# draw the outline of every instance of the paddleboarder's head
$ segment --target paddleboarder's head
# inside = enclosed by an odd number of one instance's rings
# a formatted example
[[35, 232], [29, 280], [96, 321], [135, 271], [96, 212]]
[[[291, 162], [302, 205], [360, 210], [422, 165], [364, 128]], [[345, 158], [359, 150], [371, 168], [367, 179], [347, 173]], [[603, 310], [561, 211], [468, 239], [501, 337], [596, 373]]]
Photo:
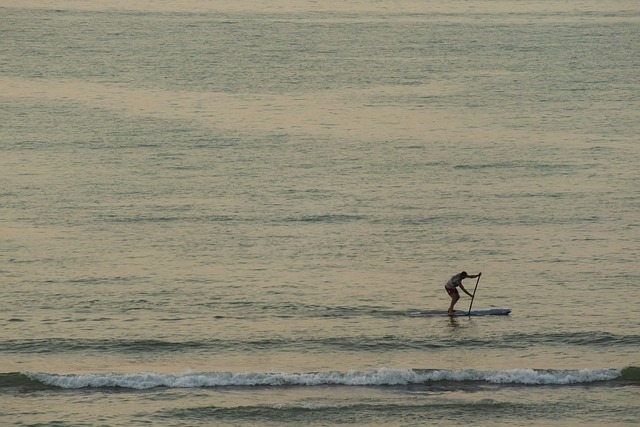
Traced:
[[462, 271], [460, 274], [461, 279], [463, 279], [467, 277], [468, 275], [466, 271]]

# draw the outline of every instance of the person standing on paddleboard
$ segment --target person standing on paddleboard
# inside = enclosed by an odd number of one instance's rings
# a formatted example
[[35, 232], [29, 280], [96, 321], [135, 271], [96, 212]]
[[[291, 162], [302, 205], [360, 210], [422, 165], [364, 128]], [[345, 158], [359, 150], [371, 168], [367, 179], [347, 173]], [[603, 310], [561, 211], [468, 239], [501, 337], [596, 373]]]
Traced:
[[462, 272], [453, 276], [447, 281], [445, 285], [445, 289], [448, 294], [451, 298], [451, 303], [448, 310], [449, 315], [455, 313], [454, 307], [457, 302], [460, 298], [460, 295], [457, 289], [459, 286], [468, 296], [473, 297], [473, 295], [466, 290], [462, 284], [462, 280], [468, 278], [476, 278], [481, 276], [481, 272], [476, 275], [468, 275], [466, 271], [462, 271]]

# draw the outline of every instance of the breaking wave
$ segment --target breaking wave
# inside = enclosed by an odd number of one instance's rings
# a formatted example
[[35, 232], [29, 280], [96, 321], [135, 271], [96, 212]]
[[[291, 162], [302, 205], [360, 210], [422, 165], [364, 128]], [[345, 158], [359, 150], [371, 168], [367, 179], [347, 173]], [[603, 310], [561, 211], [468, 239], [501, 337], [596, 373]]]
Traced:
[[14, 373], [0, 374], [0, 389], [11, 388], [35, 389], [50, 388], [73, 389], [100, 388], [119, 388], [139, 390], [159, 388], [182, 388], [306, 386], [407, 386], [412, 385], [435, 386], [447, 386], [476, 385], [480, 384], [533, 386], [538, 385], [568, 385], [623, 381], [627, 383], [640, 383], [640, 367], [627, 367], [623, 369], [546, 370], [540, 369], [517, 369], [493, 371], [468, 370], [394, 369], [387, 368], [368, 371], [291, 373], [273, 372], [249, 372], [243, 373], [221, 372], [189, 372], [178, 374], [148, 373], [68, 374], [34, 373]]

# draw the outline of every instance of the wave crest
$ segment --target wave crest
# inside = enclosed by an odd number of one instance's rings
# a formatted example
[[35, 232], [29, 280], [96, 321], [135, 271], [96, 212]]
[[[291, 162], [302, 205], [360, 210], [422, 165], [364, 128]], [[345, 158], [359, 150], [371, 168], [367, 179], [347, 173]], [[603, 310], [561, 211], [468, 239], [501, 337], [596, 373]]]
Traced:
[[162, 387], [171, 388], [242, 387], [267, 386], [387, 386], [451, 384], [470, 383], [527, 385], [563, 385], [593, 383], [620, 379], [628, 381], [630, 377], [637, 377], [640, 368], [627, 367], [623, 369], [546, 370], [534, 369], [518, 369], [495, 371], [461, 370], [382, 369], [367, 371], [290, 373], [254, 372], [237, 373], [227, 372], [212, 372], [173, 374], [154, 373], [112, 374], [71, 374], [29, 373], [21, 374], [33, 381], [50, 387], [68, 389], [93, 388], [121, 388], [142, 390]]

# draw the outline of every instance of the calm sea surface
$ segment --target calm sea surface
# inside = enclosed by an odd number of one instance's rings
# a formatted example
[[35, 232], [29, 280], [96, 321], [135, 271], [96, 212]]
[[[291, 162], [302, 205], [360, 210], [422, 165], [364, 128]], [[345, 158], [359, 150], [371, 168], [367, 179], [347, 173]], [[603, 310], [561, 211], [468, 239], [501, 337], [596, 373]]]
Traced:
[[[640, 424], [640, 6], [637, 1], [361, 1], [135, 2], [47, 1], [27, 3], [0, 0], [0, 425], [203, 426], [207, 425], [564, 426], [636, 426]], [[464, 282], [468, 290], [477, 287], [473, 309], [511, 308], [510, 316], [448, 317], [444, 281], [461, 270], [484, 275]], [[456, 308], [467, 311], [471, 299], [464, 295]]]

